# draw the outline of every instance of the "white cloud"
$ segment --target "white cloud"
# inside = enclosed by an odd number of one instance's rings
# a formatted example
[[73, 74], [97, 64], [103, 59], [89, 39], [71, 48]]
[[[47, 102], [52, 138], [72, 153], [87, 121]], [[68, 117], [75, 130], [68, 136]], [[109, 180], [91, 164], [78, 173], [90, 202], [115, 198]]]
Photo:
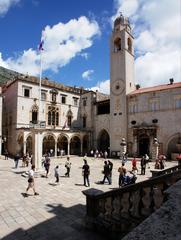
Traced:
[[15, 5], [21, 1], [19, 0], [0, 0], [0, 16], [3, 16], [8, 12], [9, 8], [13, 6], [14, 5]]
[[150, 1], [144, 0], [137, 1], [127, 0], [116, 0], [115, 3], [117, 7], [116, 15], [121, 10], [123, 11], [123, 15], [129, 16], [133, 26], [134, 26], [134, 34], [136, 37], [134, 42], [135, 44], [135, 52], [137, 53], [137, 57], [135, 61], [135, 74], [136, 82], [144, 86], [150, 86], [168, 82], [168, 79], [173, 77], [176, 81], [180, 81], [181, 75], [180, 67], [181, 63], [180, 58], [181, 24], [180, 7], [180, 1], [160, 0], [159, 1], [155, 0]]
[[110, 80], [106, 80], [104, 81], [98, 82], [96, 86], [91, 88], [92, 92], [93, 91], [99, 90], [98, 91], [106, 94], [110, 94]]
[[89, 58], [90, 54], [85, 52], [86, 53], [80, 53], [80, 56], [86, 59], [87, 60]]
[[118, 15], [119, 17], [120, 13], [120, 12], [124, 14], [122, 15], [128, 16], [132, 16], [137, 10], [139, 5], [138, 0], [115, 0], [116, 13], [112, 18], [113, 21]]
[[[46, 26], [44, 33], [45, 37], [44, 50], [42, 56], [43, 70], [51, 70], [56, 72], [62, 67], [69, 63], [71, 60], [73, 58], [79, 54], [84, 50], [92, 46], [94, 37], [100, 34], [99, 26], [96, 21], [91, 21], [83, 16], [78, 19], [73, 19], [66, 23], [59, 23], [53, 26]], [[7, 64], [9, 68], [23, 73], [27, 73], [27, 72], [31, 75], [39, 75], [39, 54], [37, 50], [29, 49], [23, 52], [19, 57], [15, 58], [10, 58], [2, 61]]]
[[84, 79], [91, 80], [91, 76], [94, 72], [94, 70], [88, 70], [82, 73], [82, 78]]

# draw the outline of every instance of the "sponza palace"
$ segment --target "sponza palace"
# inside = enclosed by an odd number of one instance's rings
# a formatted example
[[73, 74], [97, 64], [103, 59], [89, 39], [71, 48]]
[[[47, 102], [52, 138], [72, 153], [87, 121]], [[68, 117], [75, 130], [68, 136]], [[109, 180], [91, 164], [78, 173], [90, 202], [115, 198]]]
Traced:
[[119, 157], [121, 139], [125, 137], [127, 144], [127, 151], [130, 156], [135, 155], [140, 156], [146, 153], [152, 157], [153, 139], [158, 138], [160, 154], [165, 154], [169, 158], [173, 158], [178, 153], [177, 144], [181, 139], [181, 82], [174, 83], [173, 79], [168, 80], [168, 84], [160, 85], [147, 88], [140, 88], [135, 86], [134, 77], [134, 41], [128, 19], [122, 16], [115, 20], [110, 43], [110, 96], [96, 92], [86, 90], [82, 88], [72, 87], [50, 81], [48, 78], [42, 79], [41, 98], [39, 102], [39, 78], [21, 74], [0, 67], [0, 77], [2, 90], [0, 102], [0, 109], [2, 113], [2, 120], [1, 139], [2, 153], [6, 148], [10, 154], [23, 153], [29, 152], [33, 153], [37, 167], [41, 165], [40, 160], [42, 155], [52, 149], [56, 157], [62, 149], [67, 155], [89, 153], [91, 149], [97, 149], [101, 151], [108, 151], [111, 157]]

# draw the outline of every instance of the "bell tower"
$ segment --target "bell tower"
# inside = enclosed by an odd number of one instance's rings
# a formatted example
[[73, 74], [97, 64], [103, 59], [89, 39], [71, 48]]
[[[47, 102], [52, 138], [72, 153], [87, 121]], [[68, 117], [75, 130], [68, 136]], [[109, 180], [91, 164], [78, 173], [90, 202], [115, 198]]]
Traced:
[[130, 25], [129, 20], [121, 14], [114, 22], [114, 26], [113, 31], [111, 36], [110, 47], [110, 151], [120, 151], [120, 147], [121, 139], [123, 138], [127, 139], [127, 130], [128, 126], [127, 117], [127, 102], [126, 95], [130, 93], [131, 91], [135, 90], [134, 75], [134, 59], [133, 38]]

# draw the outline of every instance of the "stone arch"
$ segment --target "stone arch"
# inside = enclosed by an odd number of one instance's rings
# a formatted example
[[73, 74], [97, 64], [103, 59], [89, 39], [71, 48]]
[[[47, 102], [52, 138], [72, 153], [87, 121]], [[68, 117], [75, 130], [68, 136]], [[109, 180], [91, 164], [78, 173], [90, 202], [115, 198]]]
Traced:
[[[44, 136], [43, 139], [43, 155], [46, 154], [51, 154], [49, 155], [54, 156], [55, 152], [55, 138], [53, 134], [48, 134]], [[52, 151], [53, 149], [53, 153]]]
[[83, 145], [83, 154], [84, 156], [87, 152], [88, 155], [90, 149], [89, 148], [89, 144], [90, 146], [89, 142], [90, 140], [89, 139], [89, 135], [84, 135], [83, 138], [82, 147]]
[[171, 159], [171, 154], [174, 153], [178, 154], [181, 153], [181, 134], [179, 133], [177, 133], [173, 135], [169, 138], [167, 145], [167, 158]]
[[17, 153], [20, 153], [18, 154], [23, 155], [24, 143], [23, 145], [24, 139], [23, 134], [19, 134], [17, 138], [17, 142], [18, 144], [17, 149]]
[[28, 135], [26, 139], [26, 153], [27, 153], [31, 154], [33, 149], [32, 148], [32, 141], [33, 143], [32, 136], [30, 135]]
[[60, 154], [60, 152], [62, 149], [67, 156], [68, 153], [68, 137], [67, 136], [62, 134], [63, 135], [59, 135], [57, 141], [57, 156], [61, 155]]
[[103, 152], [106, 151], [109, 153], [110, 145], [110, 138], [108, 132], [104, 129], [103, 129], [99, 132], [97, 140], [97, 144], [98, 150]]
[[117, 37], [114, 41], [114, 52], [116, 52], [121, 51], [122, 48], [121, 43], [121, 38]]
[[81, 153], [81, 141], [79, 136], [78, 135], [74, 135], [70, 140], [70, 154], [73, 155], [80, 155]]

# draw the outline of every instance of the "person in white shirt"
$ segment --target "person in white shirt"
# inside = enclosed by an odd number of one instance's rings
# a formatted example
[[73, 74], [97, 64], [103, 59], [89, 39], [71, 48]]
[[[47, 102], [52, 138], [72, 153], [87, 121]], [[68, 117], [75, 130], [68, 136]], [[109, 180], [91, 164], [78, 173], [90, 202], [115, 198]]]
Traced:
[[28, 186], [26, 190], [25, 197], [28, 197], [28, 191], [31, 187], [33, 189], [34, 195], [39, 195], [35, 190], [34, 177], [35, 167], [33, 164], [30, 171], [29, 169], [28, 178]]
[[56, 179], [55, 183], [57, 183], [58, 185], [59, 181], [59, 166], [57, 165], [54, 170], [55, 177]]

